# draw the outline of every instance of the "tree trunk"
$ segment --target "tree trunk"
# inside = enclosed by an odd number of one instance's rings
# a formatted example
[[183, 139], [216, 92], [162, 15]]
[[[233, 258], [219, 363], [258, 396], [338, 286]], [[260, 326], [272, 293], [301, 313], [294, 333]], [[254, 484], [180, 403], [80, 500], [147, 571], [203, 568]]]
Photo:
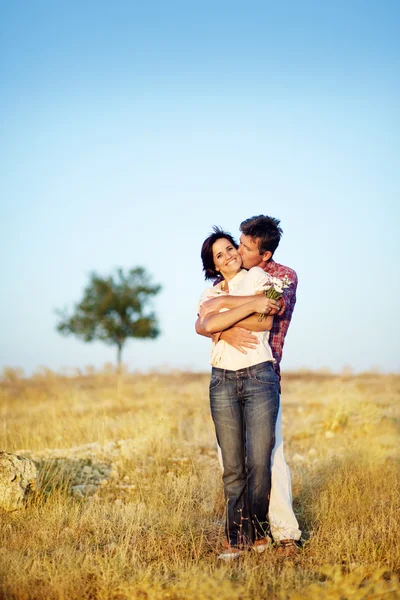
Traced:
[[123, 345], [121, 344], [117, 344], [117, 364], [118, 370], [119, 370], [121, 366], [122, 352]]

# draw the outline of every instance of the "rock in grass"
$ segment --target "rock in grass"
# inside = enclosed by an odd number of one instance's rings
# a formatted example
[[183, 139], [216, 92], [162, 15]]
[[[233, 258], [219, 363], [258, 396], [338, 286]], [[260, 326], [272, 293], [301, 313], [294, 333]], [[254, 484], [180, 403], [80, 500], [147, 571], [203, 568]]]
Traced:
[[4, 451], [0, 451], [0, 508], [7, 511], [13, 511], [23, 507], [30, 493], [36, 488], [37, 474], [37, 470], [34, 462], [22, 456], [9, 453]]
[[97, 490], [97, 486], [96, 485], [86, 484], [80, 484], [72, 487], [71, 491], [74, 496], [80, 498], [91, 496], [95, 494]]

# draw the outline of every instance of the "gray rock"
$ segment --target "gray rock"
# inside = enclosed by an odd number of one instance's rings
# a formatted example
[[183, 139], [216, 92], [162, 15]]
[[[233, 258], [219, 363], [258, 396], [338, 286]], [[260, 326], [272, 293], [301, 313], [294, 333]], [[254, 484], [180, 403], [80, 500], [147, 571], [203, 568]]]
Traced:
[[79, 484], [81, 485], [76, 485], [71, 488], [71, 491], [73, 495], [79, 498], [88, 497], [86, 496], [91, 496], [96, 493], [97, 489], [97, 485], [87, 484]]
[[0, 508], [7, 511], [13, 511], [23, 507], [30, 493], [34, 491], [36, 487], [37, 477], [37, 469], [34, 462], [22, 456], [0, 451]]

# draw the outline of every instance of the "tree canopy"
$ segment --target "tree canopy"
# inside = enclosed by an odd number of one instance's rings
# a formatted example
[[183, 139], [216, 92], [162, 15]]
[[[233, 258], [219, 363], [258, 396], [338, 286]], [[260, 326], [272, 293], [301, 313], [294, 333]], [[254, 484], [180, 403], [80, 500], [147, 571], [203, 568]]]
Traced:
[[63, 335], [74, 335], [86, 342], [90, 342], [98, 340], [117, 347], [117, 361], [119, 366], [121, 360], [123, 347], [129, 338], [156, 338], [160, 333], [155, 313], [147, 310], [152, 297], [159, 293], [161, 286], [157, 284], [152, 284], [151, 278], [144, 268], [136, 267], [126, 273], [119, 267], [110, 277], [104, 278], [95, 273], [91, 273], [89, 283], [84, 291], [83, 298], [69, 317], [66, 310], [55, 311], [60, 318], [56, 329]]

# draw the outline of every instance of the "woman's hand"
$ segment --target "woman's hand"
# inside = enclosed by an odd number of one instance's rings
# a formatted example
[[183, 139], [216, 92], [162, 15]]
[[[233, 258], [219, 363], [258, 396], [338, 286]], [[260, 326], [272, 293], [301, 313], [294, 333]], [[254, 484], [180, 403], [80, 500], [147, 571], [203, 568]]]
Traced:
[[200, 318], [203, 319], [209, 314], [219, 312], [223, 307], [223, 296], [217, 296], [206, 301], [202, 303], [199, 313]]

